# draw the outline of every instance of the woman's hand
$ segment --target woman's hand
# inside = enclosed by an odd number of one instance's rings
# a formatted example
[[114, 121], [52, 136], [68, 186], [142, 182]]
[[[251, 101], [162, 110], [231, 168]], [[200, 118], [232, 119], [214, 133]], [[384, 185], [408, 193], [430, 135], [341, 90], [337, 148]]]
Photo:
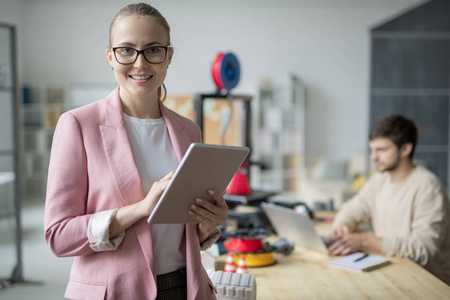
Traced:
[[164, 177], [158, 181], [153, 184], [151, 189], [144, 199], [139, 202], [120, 208], [117, 212], [112, 222], [109, 227], [109, 233], [110, 237], [114, 237], [131, 226], [142, 218], [149, 216], [155, 207], [159, 199], [173, 177], [174, 171], [172, 171]]
[[199, 240], [202, 244], [209, 236], [211, 232], [225, 221], [227, 217], [228, 207], [225, 200], [223, 196], [214, 191], [210, 190], [208, 192], [211, 198], [215, 200], [215, 204], [214, 204], [207, 200], [200, 198], [196, 199], [196, 205], [192, 205], [189, 213], [193, 218], [199, 222], [198, 226], [198, 230]]
[[174, 174], [174, 171], [172, 171], [166, 175], [158, 181], [154, 182], [150, 190], [146, 196], [143, 200], [139, 202], [141, 212], [143, 213], [143, 217], [149, 216], [152, 212], [161, 196], [167, 187]]

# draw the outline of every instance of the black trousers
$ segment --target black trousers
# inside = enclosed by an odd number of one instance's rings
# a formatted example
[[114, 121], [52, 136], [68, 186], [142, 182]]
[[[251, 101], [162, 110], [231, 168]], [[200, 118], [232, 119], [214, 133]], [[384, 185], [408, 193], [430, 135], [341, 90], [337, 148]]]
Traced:
[[186, 268], [182, 268], [172, 272], [168, 273], [159, 275], [157, 275], [157, 300], [187, 300], [187, 289], [186, 272]]

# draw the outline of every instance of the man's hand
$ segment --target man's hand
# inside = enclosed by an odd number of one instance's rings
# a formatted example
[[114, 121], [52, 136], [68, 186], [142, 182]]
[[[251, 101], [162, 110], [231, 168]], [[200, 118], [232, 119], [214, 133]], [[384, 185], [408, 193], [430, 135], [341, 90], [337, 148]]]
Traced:
[[189, 213], [195, 220], [199, 221], [198, 228], [199, 241], [202, 243], [208, 238], [211, 232], [225, 221], [227, 217], [228, 207], [225, 200], [223, 196], [214, 191], [208, 191], [211, 198], [215, 200], [215, 204], [214, 204], [207, 200], [198, 198], [196, 201], [197, 205], [192, 205]]
[[329, 245], [328, 249], [331, 255], [346, 255], [358, 251], [381, 252], [382, 244], [382, 239], [375, 236], [370, 232], [353, 232], [355, 228], [346, 224], [338, 224], [333, 230], [331, 234], [329, 235], [328, 240]]
[[350, 233], [353, 232], [354, 228], [354, 227], [347, 224], [339, 224], [334, 227], [332, 232], [331, 233], [328, 237], [328, 241], [331, 242], [337, 240], [345, 235]]
[[328, 249], [331, 255], [347, 255], [347, 254], [362, 250], [362, 242], [363, 238], [362, 234], [358, 233], [354, 233], [346, 232], [341, 235], [333, 240], [328, 240], [331, 245]]

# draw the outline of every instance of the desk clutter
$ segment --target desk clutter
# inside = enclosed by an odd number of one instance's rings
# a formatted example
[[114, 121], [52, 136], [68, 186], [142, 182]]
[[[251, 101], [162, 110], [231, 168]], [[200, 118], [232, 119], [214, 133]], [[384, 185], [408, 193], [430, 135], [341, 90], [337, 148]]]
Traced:
[[244, 274], [248, 273], [247, 268], [245, 255], [240, 255], [239, 262], [238, 260], [237, 266], [234, 258], [234, 254], [231, 252], [229, 252], [227, 258], [226, 264], [225, 265], [224, 272], [227, 272]]
[[[324, 299], [369, 299], [378, 298], [387, 300], [405, 297], [420, 299], [450, 299], [448, 286], [417, 264], [407, 258], [395, 257], [388, 258], [392, 263], [388, 266], [379, 268], [371, 272], [358, 273], [335, 269], [337, 262], [329, 263], [338, 259], [350, 259], [346, 256], [336, 257], [321, 253], [296, 243], [294, 251], [288, 256], [277, 254], [275, 250], [266, 252], [277, 262], [263, 267], [250, 267], [252, 260], [249, 252], [261, 248], [268, 250], [266, 241], [276, 249], [276, 236], [267, 238], [263, 231], [258, 231], [257, 227], [245, 228], [238, 226], [243, 223], [230, 218], [222, 229], [221, 243], [216, 243], [209, 249], [202, 252], [202, 262], [217, 290], [217, 299], [231, 299], [235, 300], [244, 299], [310, 299], [317, 295]], [[313, 225], [318, 235], [325, 235], [331, 231], [334, 212], [311, 210], [314, 214]], [[247, 251], [245, 259], [248, 274], [238, 274], [239, 261], [242, 249]], [[252, 276], [253, 286], [232, 283], [244, 276]], [[243, 214], [243, 220], [253, 213], [250, 209], [243, 211], [240, 207], [238, 212]], [[369, 263], [373, 255], [369, 255], [355, 263]], [[354, 261], [366, 255], [360, 252], [349, 258]], [[288, 207], [301, 214], [306, 212], [299, 209], [296, 202], [294, 207]], [[224, 272], [226, 261], [229, 261], [231, 272]], [[261, 207], [254, 207], [255, 212], [258, 208], [261, 212]], [[223, 247], [227, 243], [229, 251]], [[264, 229], [271, 229], [265, 224]], [[386, 278], [396, 279], [386, 281]], [[285, 236], [289, 241], [292, 238]]]
[[271, 244], [262, 240], [269, 237], [274, 233], [264, 229], [259, 228], [257, 229], [240, 229], [223, 232], [221, 239], [224, 239], [223, 245], [223, 249], [228, 251], [226, 262], [222, 272], [215, 260], [221, 253], [218, 246], [214, 247], [202, 252], [202, 262], [217, 291], [217, 299], [247, 300], [252, 300], [256, 299], [256, 288], [255, 275], [249, 274], [247, 268], [261, 267], [270, 266], [276, 264], [273, 253], [278, 252], [288, 256], [294, 250], [294, 244], [284, 239], [279, 239]]
[[211, 269], [207, 269], [208, 276], [209, 276], [217, 291], [216, 296], [218, 300], [256, 300], [256, 285], [255, 276], [250, 274], [231, 273], [229, 272], [215, 271]]
[[223, 236], [226, 240], [224, 241], [223, 246], [234, 258], [235, 263], [238, 264], [240, 260], [243, 256], [247, 267], [260, 267], [269, 266], [276, 263], [272, 252], [278, 252], [288, 256], [294, 249], [294, 244], [283, 239], [278, 240], [272, 244], [268, 242], [263, 242], [263, 239], [270, 237], [273, 233], [265, 229], [259, 228], [257, 229], [240, 229], [228, 231], [223, 234]]

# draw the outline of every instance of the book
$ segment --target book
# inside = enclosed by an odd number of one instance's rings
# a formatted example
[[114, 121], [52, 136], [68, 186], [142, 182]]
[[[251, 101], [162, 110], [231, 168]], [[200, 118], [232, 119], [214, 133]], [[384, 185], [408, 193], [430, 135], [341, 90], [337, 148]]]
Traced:
[[357, 252], [331, 261], [328, 264], [332, 267], [353, 271], [358, 272], [364, 272], [372, 270], [386, 265], [390, 263], [390, 259], [385, 257], [374, 255], [367, 255], [361, 252]]

